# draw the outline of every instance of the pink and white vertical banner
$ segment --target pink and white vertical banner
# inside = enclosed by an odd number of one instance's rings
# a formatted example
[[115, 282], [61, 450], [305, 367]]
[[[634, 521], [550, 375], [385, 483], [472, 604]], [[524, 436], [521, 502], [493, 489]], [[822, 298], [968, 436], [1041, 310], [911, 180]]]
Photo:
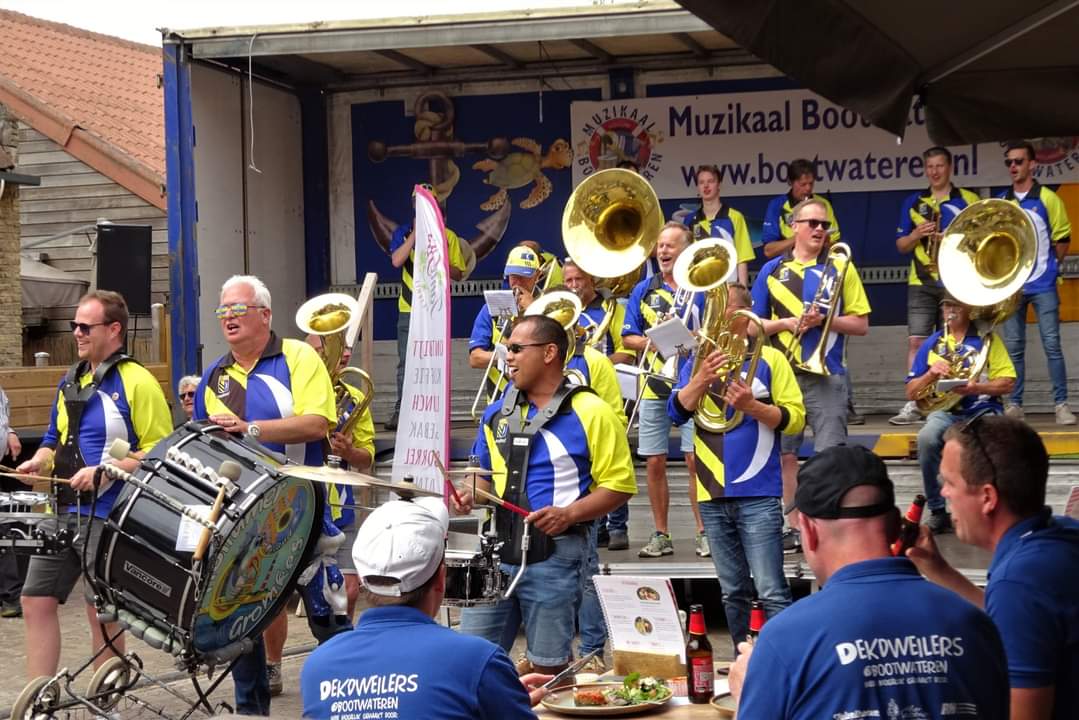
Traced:
[[450, 369], [450, 308], [449, 261], [444, 222], [436, 200], [427, 190], [417, 185], [415, 189], [415, 234], [412, 306], [404, 380], [392, 471], [392, 481], [399, 482], [410, 476], [418, 486], [443, 493], [445, 481], [436, 464], [436, 457], [448, 465], [450, 438], [450, 402], [451, 392]]

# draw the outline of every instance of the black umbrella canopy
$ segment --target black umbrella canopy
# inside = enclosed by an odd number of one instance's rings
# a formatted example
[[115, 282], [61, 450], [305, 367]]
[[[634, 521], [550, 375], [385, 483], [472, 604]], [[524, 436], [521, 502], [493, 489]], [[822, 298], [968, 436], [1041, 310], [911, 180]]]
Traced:
[[752, 53], [821, 96], [856, 111], [877, 126], [902, 137], [914, 96], [924, 105], [929, 135], [937, 144], [952, 145], [1020, 138], [1079, 135], [1079, 0], [905, 0], [901, 3], [871, 0], [677, 0], [686, 8]]

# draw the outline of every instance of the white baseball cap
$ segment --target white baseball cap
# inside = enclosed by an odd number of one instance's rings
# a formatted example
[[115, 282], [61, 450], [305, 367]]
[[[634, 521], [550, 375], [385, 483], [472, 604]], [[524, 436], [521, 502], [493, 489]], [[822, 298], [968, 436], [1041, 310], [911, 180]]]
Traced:
[[[386, 596], [399, 596], [420, 587], [432, 577], [443, 557], [449, 524], [448, 511], [442, 498], [422, 497], [409, 501], [390, 501], [376, 508], [361, 525], [352, 552], [358, 575], [370, 593]], [[380, 578], [380, 582], [367, 582], [367, 578]]]

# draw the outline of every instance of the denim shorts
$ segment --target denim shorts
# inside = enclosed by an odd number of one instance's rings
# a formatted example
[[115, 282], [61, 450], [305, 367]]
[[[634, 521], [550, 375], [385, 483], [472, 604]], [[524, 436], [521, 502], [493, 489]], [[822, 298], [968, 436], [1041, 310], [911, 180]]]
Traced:
[[[667, 412], [667, 399], [642, 399], [639, 410], [638, 455], [645, 457], [668, 454], [670, 435], [673, 422]], [[694, 449], [694, 424], [692, 419], [680, 427], [680, 448], [683, 453], [691, 453]]]
[[[846, 443], [847, 437], [847, 375], [819, 375], [796, 371], [795, 378], [802, 392], [806, 413], [806, 426], [812, 429], [814, 438], [814, 451], [819, 452], [829, 447]], [[781, 439], [781, 452], [786, 453], [797, 453], [804, 439], [804, 431], [794, 435], [782, 434]]]
[[908, 285], [908, 292], [907, 306], [908, 314], [908, 335], [912, 337], [927, 337], [932, 334], [939, 321], [940, 313], [939, 304], [945, 290], [940, 287], [921, 285]]
[[[462, 608], [460, 630], [463, 634], [479, 636], [506, 647], [507, 642], [511, 645], [519, 624], [523, 621], [527, 640], [527, 657], [535, 666], [556, 667], [569, 662], [577, 614], [577, 601], [581, 588], [581, 578], [587, 567], [589, 548], [589, 537], [578, 532], [555, 537], [555, 550], [548, 559], [540, 563], [528, 565], [512, 596], [492, 606]], [[501, 569], [512, 579], [518, 571], [518, 566], [503, 563]]]
[[[72, 513], [62, 513], [54, 520], [48, 520], [37, 526], [48, 532], [54, 532], [59, 522], [74, 535], [77, 531], [81, 535], [71, 546], [55, 556], [32, 556], [29, 561], [26, 577], [22, 590], [22, 597], [52, 597], [64, 604], [82, 573], [82, 554], [84, 542], [87, 546], [87, 566], [93, 571], [100, 534], [104, 519], [94, 518], [90, 528], [89, 539], [85, 538], [89, 518]], [[84, 597], [88, 603], [93, 603], [93, 592], [89, 582], [84, 582]]]

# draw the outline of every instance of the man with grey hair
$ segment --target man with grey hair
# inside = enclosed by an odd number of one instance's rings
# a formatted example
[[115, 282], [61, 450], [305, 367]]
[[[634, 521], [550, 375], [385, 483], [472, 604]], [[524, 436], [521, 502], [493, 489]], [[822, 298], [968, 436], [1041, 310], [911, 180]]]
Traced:
[[[774, 347], [788, 354], [804, 399], [807, 425], [812, 429], [815, 452], [845, 443], [848, 393], [846, 373], [845, 340], [848, 335], [866, 335], [870, 306], [854, 263], [847, 263], [841, 287], [837, 279], [843, 267], [842, 262], [828, 263], [828, 235], [832, 226], [827, 206], [813, 197], [797, 204], [792, 211], [794, 247], [763, 265], [753, 286], [753, 310], [761, 319]], [[798, 465], [798, 451], [804, 441], [804, 433], [782, 436], [783, 499], [788, 503], [793, 496]], [[784, 548], [791, 549], [797, 546], [798, 537], [791, 517], [791, 529]], [[828, 306], [832, 306], [832, 318], [827, 337], [822, 337]], [[808, 362], [823, 360], [812, 368]]]
[[[231, 433], [249, 437], [301, 464], [320, 466], [323, 462], [322, 441], [337, 419], [334, 392], [329, 374], [316, 350], [303, 341], [278, 337], [271, 329], [272, 314], [270, 293], [263, 282], [254, 276], [233, 276], [223, 284], [216, 314], [230, 351], [211, 364], [203, 376], [196, 394], [193, 419], [211, 421]], [[252, 652], [240, 657], [233, 669], [238, 713], [267, 715], [270, 708], [270, 681], [264, 645], [260, 638]], [[331, 623], [323, 629], [309, 616], [309, 624], [318, 640], [324, 640], [340, 629]], [[280, 392], [281, 387], [289, 389], [287, 395]]]
[[369, 609], [364, 612], [355, 631], [339, 635], [311, 653], [300, 674], [305, 717], [321, 718], [354, 713], [357, 718], [363, 708], [394, 707], [399, 718], [437, 717], [446, 720], [482, 718], [505, 720], [536, 717], [529, 706], [546, 692], [537, 686], [552, 676], [532, 674], [518, 678], [512, 663], [502, 648], [482, 638], [461, 634], [433, 622], [445, 595], [446, 579], [444, 556], [449, 520], [445, 504], [440, 498], [420, 498], [410, 501], [390, 501], [376, 508], [360, 528], [352, 552]]

